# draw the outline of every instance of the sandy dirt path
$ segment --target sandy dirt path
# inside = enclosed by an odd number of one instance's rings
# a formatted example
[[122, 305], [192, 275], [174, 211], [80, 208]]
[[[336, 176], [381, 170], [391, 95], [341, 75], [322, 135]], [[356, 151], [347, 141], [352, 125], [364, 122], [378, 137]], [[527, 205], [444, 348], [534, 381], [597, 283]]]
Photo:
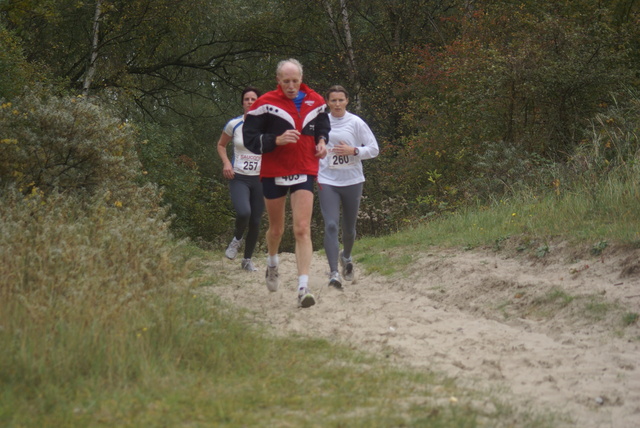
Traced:
[[561, 413], [569, 421], [562, 426], [628, 428], [640, 427], [640, 321], [627, 326], [621, 321], [624, 313], [640, 313], [640, 251], [627, 251], [605, 256], [578, 258], [564, 254], [555, 260], [505, 256], [489, 251], [433, 251], [416, 255], [409, 267], [389, 277], [365, 273], [356, 266], [356, 278], [341, 291], [328, 286], [327, 265], [323, 253], [314, 253], [310, 284], [318, 304], [308, 309], [297, 308], [295, 257], [289, 253], [280, 254], [280, 289], [274, 293], [268, 292], [264, 283], [265, 259], [257, 259], [258, 272], [240, 271], [239, 262], [223, 259], [210, 261], [210, 268], [225, 278], [223, 283], [206, 289], [234, 305], [249, 310], [255, 322], [268, 326], [276, 334], [301, 334], [325, 338], [384, 356], [394, 363], [446, 373], [462, 385], [502, 394], [501, 399], [519, 408], [544, 413], [548, 411]]

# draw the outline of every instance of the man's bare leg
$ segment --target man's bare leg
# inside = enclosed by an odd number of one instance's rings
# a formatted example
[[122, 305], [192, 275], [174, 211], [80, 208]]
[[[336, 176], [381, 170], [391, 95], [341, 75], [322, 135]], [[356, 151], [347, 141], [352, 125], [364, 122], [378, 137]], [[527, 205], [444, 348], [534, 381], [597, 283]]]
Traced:
[[291, 193], [291, 203], [293, 222], [293, 229], [295, 240], [295, 252], [298, 271], [298, 275], [309, 275], [310, 267], [313, 251], [311, 236], [311, 221], [313, 209], [313, 202], [314, 196], [312, 192], [307, 190], [299, 190]]
[[266, 233], [266, 237], [268, 250], [268, 255], [266, 275], [266, 284], [269, 291], [276, 292], [279, 286], [279, 279], [277, 257], [280, 243], [284, 232], [285, 212], [286, 195], [276, 199], [264, 199], [269, 221], [269, 227]]
[[293, 227], [296, 244], [295, 248], [298, 271], [298, 302], [300, 307], [307, 308], [315, 304], [315, 298], [309, 290], [308, 286], [310, 266], [313, 252], [311, 237], [310, 226], [313, 207], [313, 192], [306, 190], [298, 190], [291, 194], [291, 202], [293, 221]]
[[268, 217], [269, 225], [266, 233], [266, 237], [268, 252], [269, 255], [274, 256], [278, 254], [279, 247], [284, 232], [285, 214], [285, 208], [286, 196], [275, 199], [265, 199], [265, 205]]

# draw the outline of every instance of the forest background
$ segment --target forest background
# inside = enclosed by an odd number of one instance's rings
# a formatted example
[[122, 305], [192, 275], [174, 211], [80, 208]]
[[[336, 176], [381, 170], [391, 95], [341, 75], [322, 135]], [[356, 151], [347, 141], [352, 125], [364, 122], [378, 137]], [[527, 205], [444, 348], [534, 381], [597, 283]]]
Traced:
[[[306, 83], [321, 93], [332, 84], [343, 84], [351, 93], [350, 110], [367, 120], [382, 147], [379, 158], [365, 163], [366, 183], [359, 224], [359, 235], [378, 236], [471, 204], [484, 206], [525, 189], [537, 194], [571, 192], [637, 160], [640, 69], [640, 18], [637, 0], [518, 1], [424, 0], [279, 0], [188, 0], [0, 0], [0, 134], [0, 186], [15, 186], [22, 195], [57, 190], [94, 193], [107, 186], [111, 204], [133, 204], [131, 195], [120, 195], [128, 183], [162, 189], [162, 204], [169, 207], [174, 234], [217, 248], [229, 240], [233, 214], [215, 145], [225, 122], [241, 113], [239, 93], [248, 84], [267, 90], [275, 88], [275, 64], [292, 56], [303, 62]], [[314, 229], [321, 225], [320, 211], [315, 209]], [[322, 233], [314, 233], [317, 247]], [[292, 246], [288, 236], [283, 249]]]
[[[212, 291], [238, 294], [238, 303], [252, 302], [283, 320], [281, 326], [305, 326], [314, 315], [322, 329], [343, 323], [329, 297], [302, 315], [282, 292], [270, 300], [250, 288], [264, 290], [258, 275], [249, 282], [237, 264], [227, 269], [222, 252], [233, 228], [233, 213], [215, 144], [227, 120], [241, 114], [240, 91], [247, 85], [273, 90], [277, 61], [294, 56], [305, 65], [305, 81], [319, 92], [340, 83], [352, 93], [350, 109], [368, 122], [380, 142], [381, 155], [365, 163], [366, 180], [359, 222], [356, 262], [364, 272], [409, 271], [410, 286], [396, 278], [378, 282], [380, 302], [363, 303], [376, 294], [370, 274], [366, 292], [342, 293], [359, 301], [340, 299], [347, 321], [338, 327], [355, 332], [358, 324], [377, 327], [368, 320], [384, 306], [396, 315], [412, 306], [433, 333], [431, 302], [448, 298], [457, 309], [444, 316], [448, 328], [430, 342], [411, 338], [404, 343], [425, 343], [436, 358], [455, 364], [458, 360], [441, 347], [451, 338], [487, 341], [473, 329], [456, 329], [460, 304], [493, 320], [549, 313], [558, 332], [591, 340], [575, 342], [580, 351], [604, 349], [602, 361], [617, 365], [605, 373], [613, 386], [595, 410], [618, 412], [616, 421], [637, 416], [635, 361], [638, 317], [636, 284], [640, 188], [640, 8], [638, 0], [496, 1], [445, 0], [0, 0], [0, 350], [0, 425], [5, 426], [450, 426], [561, 426], [544, 417], [529, 423], [501, 402], [475, 409], [452, 382], [388, 368], [384, 355], [381, 363], [316, 338], [276, 338], [256, 323], [214, 297]], [[550, 290], [539, 278], [513, 283], [512, 270], [486, 284], [475, 274], [498, 264], [474, 261], [478, 271], [445, 255], [441, 265], [412, 256], [443, 244], [469, 249], [486, 244], [532, 255], [537, 261], [557, 252], [556, 242], [574, 239], [585, 241], [593, 258], [622, 245], [624, 279], [601, 293], [602, 278], [593, 263], [572, 266], [571, 275], [591, 275], [596, 286], [586, 295], [563, 282]], [[570, 381], [585, 372], [573, 371], [573, 356], [550, 377]], [[322, 220], [316, 208], [312, 225], [315, 248], [321, 248]], [[513, 345], [511, 335], [487, 350], [486, 361]], [[551, 347], [552, 356], [540, 355], [540, 369], [549, 374], [547, 362], [561, 360]], [[600, 423], [582, 408], [575, 413], [596, 426]], [[391, 291], [399, 295], [403, 306], [387, 305]], [[497, 334], [503, 330], [482, 318], [477, 322]], [[292, 236], [286, 235], [281, 250], [292, 251]], [[477, 367], [491, 377], [495, 367], [483, 363]], [[605, 329], [593, 314], [613, 320]], [[456, 278], [449, 288], [438, 277]], [[519, 365], [518, 374], [535, 371]]]

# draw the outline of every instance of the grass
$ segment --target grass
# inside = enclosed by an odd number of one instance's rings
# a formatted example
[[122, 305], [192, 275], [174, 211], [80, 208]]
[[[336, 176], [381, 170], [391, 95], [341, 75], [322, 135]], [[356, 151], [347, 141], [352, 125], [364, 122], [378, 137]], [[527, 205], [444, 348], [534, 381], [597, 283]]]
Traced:
[[592, 255], [601, 255], [612, 242], [637, 248], [640, 244], [640, 183], [636, 180], [609, 178], [593, 188], [583, 187], [559, 193], [551, 192], [540, 195], [525, 192], [508, 199], [496, 200], [492, 205], [470, 207], [410, 228], [393, 235], [377, 238], [363, 238], [357, 242], [359, 257], [357, 261], [367, 266], [371, 271], [383, 273], [380, 264], [394, 263], [394, 271], [401, 270], [412, 261], [407, 255], [417, 251], [429, 251], [429, 247], [450, 247], [468, 250], [479, 247], [488, 247], [500, 252], [508, 240], [518, 241], [515, 246], [519, 252], [528, 252], [541, 259], [551, 252], [550, 241], [566, 240], [575, 245], [590, 245]]
[[638, 313], [632, 312], [626, 312], [623, 314], [622, 321], [624, 327], [629, 326], [636, 323], [638, 320], [640, 316]]
[[[145, 331], [139, 327], [128, 331], [130, 349], [123, 349], [115, 360], [90, 363], [96, 368], [127, 369], [113, 373], [74, 373], [70, 367], [55, 376], [42, 373], [43, 378], [36, 382], [15, 378], [6, 383], [2, 402], [3, 426], [315, 426], [314, 420], [325, 421], [316, 426], [393, 426], [408, 418], [420, 417], [425, 410], [417, 407], [401, 413], [396, 411], [408, 394], [420, 396], [427, 406], [431, 396], [430, 384], [442, 385], [429, 375], [413, 376], [387, 367], [372, 359], [318, 340], [276, 339], [250, 329], [239, 319], [215, 310], [216, 304], [200, 297], [183, 296], [180, 303], [179, 332], [160, 338], [154, 326]], [[68, 338], [64, 334], [56, 348], [62, 351]], [[452, 420], [451, 412], [443, 408], [443, 420]], [[444, 384], [449, 394], [458, 393], [454, 386]], [[96, 356], [84, 354], [73, 359]], [[118, 339], [106, 336], [107, 343]], [[114, 337], [125, 332], [113, 332]]]
[[[443, 248], [456, 248], [460, 250], [483, 248], [498, 252], [511, 250], [540, 260], [554, 253], [554, 244], [564, 242], [571, 246], [583, 248], [588, 257], [601, 257], [614, 247], [638, 248], [640, 244], [640, 182], [635, 178], [640, 174], [635, 165], [623, 173], [614, 174], [592, 186], [582, 184], [571, 190], [544, 193], [537, 195], [532, 192], [523, 192], [513, 197], [496, 200], [492, 205], [470, 207], [412, 227], [391, 236], [361, 239], [356, 243], [355, 260], [369, 271], [385, 275], [401, 274], [411, 263], [416, 253], [430, 253]], [[583, 319], [592, 322], [621, 323], [625, 328], [637, 322], [637, 314], [629, 311], [621, 304], [607, 302], [600, 296], [574, 296], [557, 286], [543, 294], [515, 301], [505, 295], [493, 306], [500, 318], [508, 318], [515, 315], [551, 319], [566, 308], [571, 311], [571, 317], [577, 321]]]
[[[554, 415], [522, 414], [494, 396], [462, 388], [440, 374], [396, 368], [383, 359], [322, 340], [272, 337], [244, 319], [242, 312], [198, 293], [200, 287], [219, 283], [223, 278], [205, 273], [197, 261], [211, 254], [174, 240], [148, 188], [130, 200], [115, 205], [106, 194], [84, 202], [57, 195], [4, 193], [0, 202], [0, 382], [0, 426], [111, 427], [167, 426], [384, 427], [396, 426], [461, 427], [541, 427], [554, 426]], [[357, 241], [356, 261], [379, 275], [401, 274], [417, 253], [443, 247], [471, 249], [482, 245], [502, 252], [507, 245], [540, 258], [549, 256], [557, 239], [589, 244], [593, 257], [606, 253], [614, 242], [637, 247], [640, 240], [640, 200], [635, 182], [609, 180], [594, 188], [540, 196], [525, 194], [455, 213], [386, 237]], [[558, 288], [532, 300], [526, 310], [552, 317], [554, 312], [580, 304], [580, 312], [587, 320], [600, 320], [615, 308], [599, 299], [577, 298]], [[622, 312], [622, 326], [637, 324], [638, 313]], [[508, 316], [509, 300], [497, 303], [497, 310]]]
[[[500, 399], [457, 386], [452, 380], [428, 371], [409, 371], [389, 364], [384, 358], [367, 355], [343, 345], [297, 337], [275, 338], [244, 319], [242, 313], [198, 292], [200, 287], [220, 282], [219, 276], [205, 274], [198, 261], [212, 255], [172, 238], [159, 210], [150, 202], [120, 206], [98, 194], [88, 204], [67, 196], [9, 193], [0, 202], [0, 346], [0, 427], [159, 427], [163, 426], [368, 427], [413, 426], [446, 427], [507, 426], [552, 427], [552, 417], [518, 413]], [[408, 264], [410, 255], [391, 251], [388, 256]], [[135, 201], [143, 201], [144, 195], [138, 194]]]

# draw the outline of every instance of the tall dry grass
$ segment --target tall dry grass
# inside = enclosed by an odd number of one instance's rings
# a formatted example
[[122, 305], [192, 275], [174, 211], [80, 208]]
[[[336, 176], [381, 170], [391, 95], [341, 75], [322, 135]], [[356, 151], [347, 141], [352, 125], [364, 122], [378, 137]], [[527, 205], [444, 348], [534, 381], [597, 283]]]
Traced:
[[98, 193], [87, 202], [57, 193], [45, 195], [35, 190], [25, 197], [14, 188], [7, 189], [0, 199], [0, 294], [2, 301], [0, 317], [0, 379], [7, 383], [18, 382], [27, 394], [34, 394], [42, 384], [61, 385], [74, 382], [86, 376], [96, 376], [104, 380], [134, 377], [140, 374], [145, 364], [145, 350], [132, 338], [141, 333], [158, 335], [157, 347], [178, 327], [166, 322], [166, 312], [178, 309], [172, 307], [174, 299], [183, 294], [188, 284], [188, 261], [178, 244], [172, 243], [164, 213], [153, 201], [158, 196], [152, 187], [139, 188], [132, 206], [110, 199], [109, 193]]
[[182, 354], [192, 352], [184, 343], [194, 339], [179, 333], [187, 319], [203, 316], [192, 312], [201, 310], [189, 302], [190, 258], [185, 243], [175, 241], [170, 231], [166, 208], [161, 206], [161, 194], [155, 186], [140, 184], [141, 171], [135, 149], [138, 144], [134, 128], [113, 117], [104, 109], [77, 97], [57, 97], [33, 93], [0, 105], [0, 333], [0, 380], [4, 388], [0, 424], [19, 421], [30, 414], [29, 407], [39, 408], [35, 415], [45, 415], [81, 391], [124, 387], [131, 382], [145, 377], [146, 372], [172, 370], [164, 361], [176, 362]]

